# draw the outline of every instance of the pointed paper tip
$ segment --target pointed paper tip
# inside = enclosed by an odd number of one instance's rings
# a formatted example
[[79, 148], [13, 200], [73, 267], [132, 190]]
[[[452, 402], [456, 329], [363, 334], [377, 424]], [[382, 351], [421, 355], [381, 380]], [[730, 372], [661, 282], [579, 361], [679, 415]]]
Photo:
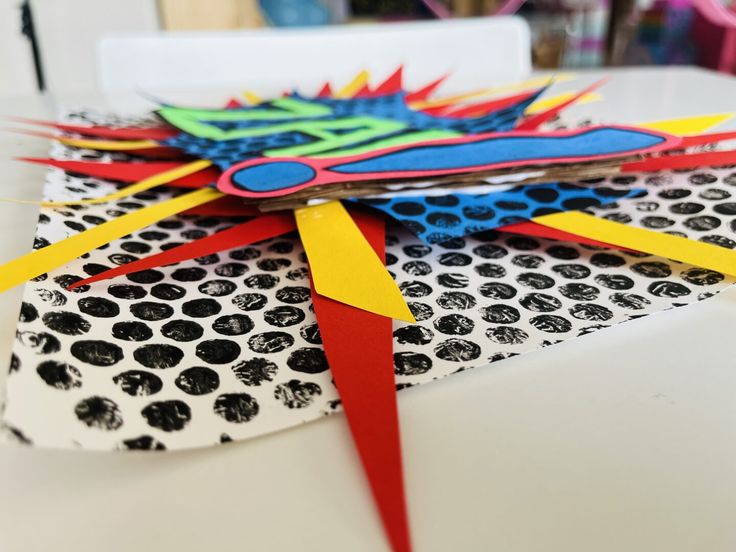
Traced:
[[708, 131], [733, 118], [736, 112], [722, 113], [696, 116], [639, 123], [635, 126], [652, 130], [657, 130], [680, 136], [697, 135]]

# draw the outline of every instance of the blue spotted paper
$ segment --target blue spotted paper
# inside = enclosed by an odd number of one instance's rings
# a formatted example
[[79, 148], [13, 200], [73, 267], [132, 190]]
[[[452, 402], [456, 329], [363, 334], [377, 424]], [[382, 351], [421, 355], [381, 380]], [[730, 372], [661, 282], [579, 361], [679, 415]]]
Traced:
[[417, 236], [426, 242], [433, 244], [514, 223], [529, 220], [534, 217], [564, 211], [581, 209], [616, 202], [619, 198], [638, 197], [646, 192], [642, 189], [616, 189], [602, 186], [590, 187], [561, 183], [519, 186], [508, 190], [493, 193], [476, 195], [464, 194], [451, 194], [440, 196], [421, 196], [356, 199], [359, 203], [371, 206], [384, 212], [401, 223]]

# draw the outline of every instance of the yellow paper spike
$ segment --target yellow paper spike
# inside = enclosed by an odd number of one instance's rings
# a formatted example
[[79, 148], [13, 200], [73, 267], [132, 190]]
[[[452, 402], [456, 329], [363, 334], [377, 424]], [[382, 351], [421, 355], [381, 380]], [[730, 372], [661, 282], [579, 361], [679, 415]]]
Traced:
[[680, 136], [696, 135], [706, 132], [732, 118], [736, 113], [723, 113], [719, 114], [715, 114], [682, 118], [640, 123], [636, 124], [637, 127], [660, 131]]
[[122, 188], [108, 195], [97, 198], [65, 202], [42, 202], [41, 205], [45, 207], [61, 207], [73, 205], [84, 205], [104, 203], [129, 196], [162, 185], [169, 183], [177, 179], [199, 171], [211, 166], [211, 162], [207, 160], [198, 160], [179, 167], [159, 173], [153, 176]]
[[722, 247], [681, 237], [615, 222], [577, 211], [569, 211], [532, 218], [536, 223], [567, 232], [615, 245], [686, 263], [736, 277], [736, 252]]
[[161, 146], [158, 142], [151, 140], [129, 140], [125, 141], [109, 140], [81, 139], [59, 137], [55, 139], [65, 145], [81, 148], [106, 151], [122, 151], [142, 149], [148, 149]]
[[366, 71], [361, 71], [346, 85], [336, 93], [333, 96], [337, 98], [351, 98], [367, 84], [369, 79], [369, 73]]
[[263, 102], [262, 98], [252, 91], [247, 90], [243, 92], [243, 97], [247, 100], [249, 104], [253, 105], [257, 105]]
[[[573, 97], [575, 93], [567, 92], [553, 96], [540, 99], [535, 101], [526, 109], [525, 114], [529, 115], [548, 110], [561, 104]], [[602, 100], [602, 96], [599, 93], [592, 92], [584, 95], [575, 103], [580, 104], [591, 103]]]
[[59, 267], [92, 250], [130, 233], [170, 216], [222, 197], [224, 194], [212, 188], [206, 188], [184, 194], [172, 199], [155, 204], [121, 216], [45, 247], [34, 251], [0, 266], [0, 293], [39, 275]]
[[319, 294], [343, 303], [383, 316], [415, 323], [414, 319], [398, 287], [377, 255], [339, 200], [326, 203], [295, 209], [295, 217], [299, 233], [307, 255], [315, 289]]
[[547, 85], [552, 81], [559, 83], [571, 80], [577, 77], [573, 74], [566, 73], [554, 75], [547, 77], [537, 77], [521, 82], [482, 89], [466, 93], [438, 99], [414, 102], [409, 105], [413, 109], [421, 109], [451, 105], [486, 96], [522, 91]]

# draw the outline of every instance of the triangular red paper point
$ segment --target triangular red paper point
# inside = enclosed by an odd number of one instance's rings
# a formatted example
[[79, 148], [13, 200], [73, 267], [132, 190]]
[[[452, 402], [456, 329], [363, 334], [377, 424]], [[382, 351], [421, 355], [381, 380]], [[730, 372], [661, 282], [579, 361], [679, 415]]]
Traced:
[[267, 215], [245, 222], [228, 229], [200, 239], [124, 264], [71, 284], [67, 289], [71, 290], [81, 286], [147, 269], [151, 269], [204, 256], [239, 247], [281, 235], [295, 230], [296, 225], [292, 214], [282, 214]]
[[372, 97], [373, 93], [367, 83], [364, 86], [353, 95], [353, 98], [365, 98]]
[[174, 136], [179, 133], [176, 129], [165, 127], [131, 128], [116, 128], [97, 126], [84, 126], [25, 118], [15, 117], [7, 118], [19, 122], [52, 128], [66, 132], [79, 134], [85, 136], [108, 139], [131, 140], [163, 140]]
[[[38, 158], [17, 158], [23, 161], [41, 164], [92, 177], [123, 182], [137, 182], [156, 175], [162, 172], [170, 170], [183, 166], [185, 162], [149, 162], [143, 163], [109, 162], [110, 163]], [[219, 170], [213, 166], [172, 181], [166, 185], [185, 188], [198, 188], [216, 182], [220, 174]]]
[[437, 117], [442, 116], [446, 116], [449, 112], [453, 106], [443, 105], [438, 106], [430, 107], [419, 110], [428, 115]]
[[494, 112], [524, 101], [528, 99], [540, 91], [534, 90], [513, 95], [461, 107], [447, 112], [445, 116], [452, 117], [475, 117], [484, 116]]
[[736, 140], [736, 131], [724, 131], [726, 132], [709, 133], [682, 137], [681, 145], [683, 148], [714, 143], [729, 140]]
[[[394, 552], [411, 552], [411, 541], [405, 495], [392, 352], [392, 320], [333, 300], [317, 294], [312, 286], [313, 304], [329, 366], [341, 399], [348, 423], [388, 539]], [[385, 222], [377, 216], [351, 210], [352, 217], [381, 259], [385, 256]]]
[[406, 94], [406, 102], [424, 101], [447, 79], [447, 75], [439, 78], [431, 82], [422, 88], [416, 91]]
[[595, 90], [610, 80], [610, 77], [604, 77], [579, 92], [567, 100], [549, 109], [533, 115], [524, 118], [516, 125], [515, 130], [535, 130], [544, 123], [552, 119], [567, 107], [578, 101], [587, 94]]
[[229, 99], [225, 106], [228, 109], [235, 109], [243, 107], [243, 104], [236, 99], [234, 98], [230, 98], [232, 99]]
[[332, 92], [331, 86], [329, 82], [326, 82], [322, 87], [318, 93], [317, 96], [319, 98], [323, 98], [332, 97], [333, 93]]
[[403, 66], [400, 65], [389, 77], [378, 86], [374, 92], [374, 96], [388, 95], [397, 93], [402, 90], [403, 82]]
[[726, 151], [716, 151], [695, 153], [676, 155], [664, 155], [655, 157], [651, 157], [638, 161], [622, 164], [620, 168], [620, 172], [625, 173], [652, 172], [661, 170], [682, 169], [691, 169], [705, 166], [709, 166], [731, 165], [736, 163], [736, 150], [728, 150]]

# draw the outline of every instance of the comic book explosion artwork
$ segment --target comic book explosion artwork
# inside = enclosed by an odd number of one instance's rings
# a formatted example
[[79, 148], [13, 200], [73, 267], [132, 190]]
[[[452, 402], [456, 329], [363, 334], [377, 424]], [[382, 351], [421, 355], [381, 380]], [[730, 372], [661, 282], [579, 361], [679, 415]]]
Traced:
[[267, 101], [252, 94], [216, 109], [160, 105], [156, 124], [119, 126], [86, 115], [63, 123], [26, 121], [54, 129], [55, 157], [25, 160], [51, 166], [33, 252], [0, 267], [0, 292], [28, 281], [8, 381], [5, 425], [18, 440], [39, 445], [128, 450], [160, 450], [207, 445], [257, 435], [344, 410], [391, 546], [398, 551], [411, 550], [403, 483], [395, 390], [531, 350], [658, 310], [686, 304], [719, 292], [736, 272], [730, 186], [736, 185], [736, 152], [717, 148], [736, 136], [735, 132], [708, 132], [731, 114], [708, 115], [636, 125], [594, 125], [569, 130], [549, 129], [565, 106], [592, 98], [603, 80], [577, 93], [550, 97], [544, 80], [441, 99], [436, 92], [443, 78], [411, 92], [403, 89], [401, 68], [375, 86], [364, 72], [335, 93], [328, 83], [312, 98], [293, 91]]

